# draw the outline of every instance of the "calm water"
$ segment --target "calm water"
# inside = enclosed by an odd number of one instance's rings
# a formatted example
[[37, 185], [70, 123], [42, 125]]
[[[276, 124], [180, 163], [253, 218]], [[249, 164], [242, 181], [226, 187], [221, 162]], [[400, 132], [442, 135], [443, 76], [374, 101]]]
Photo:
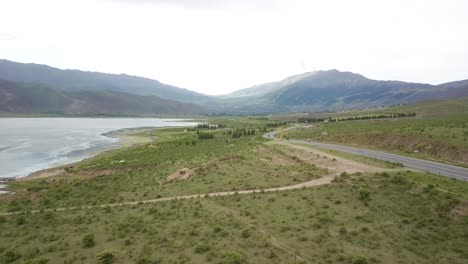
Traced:
[[139, 118], [0, 118], [0, 177], [25, 176], [32, 172], [50, 167], [78, 161], [88, 157], [97, 151], [119, 146], [119, 139], [107, 137], [103, 133], [126, 128], [151, 127], [162, 127], [194, 125], [196, 123], [173, 119]]

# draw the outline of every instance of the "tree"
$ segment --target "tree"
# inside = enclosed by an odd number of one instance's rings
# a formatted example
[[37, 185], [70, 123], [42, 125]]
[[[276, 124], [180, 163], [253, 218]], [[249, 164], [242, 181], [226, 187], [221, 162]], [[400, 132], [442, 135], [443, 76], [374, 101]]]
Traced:
[[82, 246], [85, 248], [90, 248], [94, 246], [95, 245], [94, 236], [93, 234], [89, 234], [85, 235], [82, 239]]
[[115, 253], [115, 251], [111, 250], [106, 250], [97, 254], [96, 257], [99, 263], [104, 264], [110, 264], [114, 262], [116, 258]]

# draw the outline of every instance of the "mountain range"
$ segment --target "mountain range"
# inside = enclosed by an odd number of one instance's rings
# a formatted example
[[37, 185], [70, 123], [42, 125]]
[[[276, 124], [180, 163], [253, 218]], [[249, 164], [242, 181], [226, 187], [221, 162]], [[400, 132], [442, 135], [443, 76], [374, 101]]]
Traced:
[[41, 113], [73, 115], [81, 114], [92, 115], [98, 114], [113, 115], [145, 115], [168, 114], [180, 115], [193, 114], [244, 114], [273, 113], [297, 111], [322, 111], [369, 108], [437, 99], [445, 99], [468, 96], [468, 80], [459, 81], [435, 85], [394, 81], [382, 81], [369, 79], [359, 74], [334, 70], [309, 72], [292, 76], [280, 81], [262, 84], [219, 96], [209, 96], [186, 89], [165, 84], [151, 79], [123, 74], [112, 74], [74, 70], [63, 70], [44, 65], [19, 63], [0, 59], [0, 112], [34, 114]]

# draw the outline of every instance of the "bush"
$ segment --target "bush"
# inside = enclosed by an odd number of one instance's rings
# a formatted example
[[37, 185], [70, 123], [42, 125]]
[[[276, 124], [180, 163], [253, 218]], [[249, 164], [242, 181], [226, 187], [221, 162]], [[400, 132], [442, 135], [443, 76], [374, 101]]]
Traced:
[[244, 229], [241, 233], [241, 237], [243, 238], [247, 238], [250, 237], [250, 230], [248, 229]]
[[194, 250], [195, 253], [199, 254], [207, 252], [211, 249], [210, 248], [208, 245], [199, 244], [201, 245], [197, 245]]
[[345, 227], [341, 227], [339, 230], [340, 233], [342, 234], [346, 234], [347, 233], [347, 229]]
[[370, 199], [370, 192], [366, 190], [360, 190], [359, 197], [360, 200], [364, 201], [364, 202], [367, 207], [367, 203]]
[[26, 224], [26, 218], [23, 216], [19, 216], [16, 220], [16, 224], [19, 226], [20, 225]]
[[246, 257], [243, 255], [239, 253], [232, 251], [233, 252], [229, 252], [226, 256], [228, 260], [227, 263], [232, 264], [240, 264], [247, 263]]
[[93, 234], [89, 234], [85, 235], [82, 239], [82, 246], [85, 248], [90, 248], [94, 246], [95, 245], [94, 236]]
[[21, 258], [21, 255], [18, 253], [14, 251], [8, 250], [3, 255], [3, 259], [4, 263], [11, 263], [15, 261], [20, 258]]
[[96, 257], [99, 263], [104, 264], [110, 264], [114, 262], [116, 258], [115, 253], [113, 250], [106, 250], [97, 254]]
[[352, 263], [353, 264], [368, 264], [368, 262], [367, 258], [360, 256], [358, 257], [353, 258]]
[[215, 227], [213, 230], [213, 232], [218, 233], [222, 231], [223, 231], [223, 229], [219, 227]]
[[202, 140], [207, 139], [212, 139], [214, 138], [214, 134], [210, 133], [201, 133], [199, 134], [198, 135], [198, 139]]
[[45, 264], [49, 262], [49, 259], [42, 257], [38, 257], [40, 258], [29, 259], [24, 262], [24, 264]]

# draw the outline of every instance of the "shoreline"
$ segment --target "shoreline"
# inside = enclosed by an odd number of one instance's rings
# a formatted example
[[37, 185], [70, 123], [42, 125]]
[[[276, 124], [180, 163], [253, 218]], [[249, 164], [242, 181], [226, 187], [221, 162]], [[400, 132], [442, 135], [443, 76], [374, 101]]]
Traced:
[[[33, 172], [28, 175], [16, 178], [15, 181], [23, 181], [35, 179], [46, 178], [57, 176], [61, 174], [66, 172], [65, 169], [72, 167], [81, 162], [90, 159], [94, 158], [102, 154], [117, 150], [151, 142], [157, 141], [157, 138], [133, 135], [137, 133], [142, 133], [146, 132], [150, 130], [159, 129], [158, 127], [139, 127], [137, 128], [132, 128], [120, 129], [107, 132], [100, 134], [107, 137], [119, 139], [118, 145], [112, 145], [106, 146], [100, 149], [89, 152], [89, 156], [80, 160], [64, 164], [51, 167]], [[160, 128], [166, 128], [165, 126]]]
[[101, 135], [111, 138], [115, 138], [120, 141], [115, 144], [110, 144], [99, 149], [95, 149], [94, 151], [90, 151], [86, 157], [82, 159], [64, 164], [54, 166], [32, 172], [27, 175], [14, 177], [0, 178], [0, 194], [7, 194], [12, 192], [8, 190], [8, 182], [15, 181], [24, 181], [43, 178], [47, 178], [59, 175], [67, 171], [64, 170], [86, 160], [91, 159], [108, 152], [157, 141], [158, 141], [158, 137], [138, 135], [136, 134], [145, 133], [149, 131], [160, 129], [190, 127], [188, 126], [166, 126], [164, 127], [143, 127], [125, 128], [114, 130], [100, 134]]

